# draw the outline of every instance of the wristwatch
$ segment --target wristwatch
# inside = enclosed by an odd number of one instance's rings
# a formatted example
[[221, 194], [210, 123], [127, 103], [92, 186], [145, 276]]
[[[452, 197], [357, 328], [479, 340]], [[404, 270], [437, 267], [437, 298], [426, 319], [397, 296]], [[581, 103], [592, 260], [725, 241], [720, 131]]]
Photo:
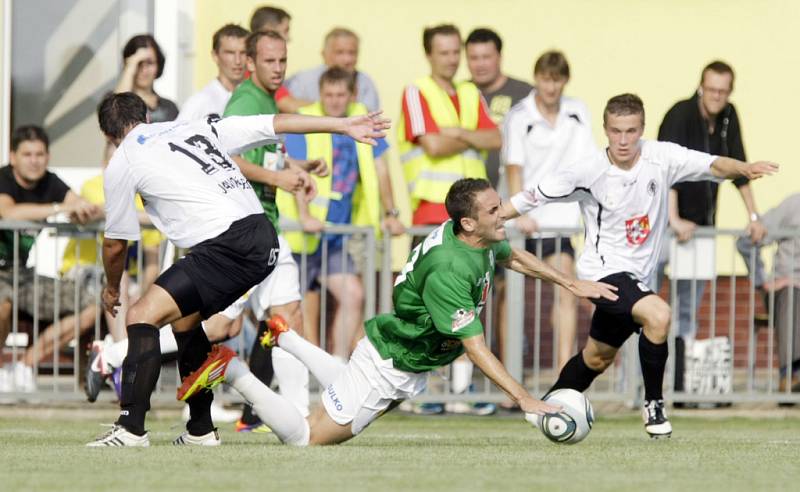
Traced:
[[393, 208], [385, 211], [385, 216], [387, 217], [391, 217], [398, 218], [400, 214], [400, 210], [397, 208]]
[[751, 222], [755, 222], [760, 220], [760, 217], [758, 213], [754, 212], [750, 214], [750, 220]]

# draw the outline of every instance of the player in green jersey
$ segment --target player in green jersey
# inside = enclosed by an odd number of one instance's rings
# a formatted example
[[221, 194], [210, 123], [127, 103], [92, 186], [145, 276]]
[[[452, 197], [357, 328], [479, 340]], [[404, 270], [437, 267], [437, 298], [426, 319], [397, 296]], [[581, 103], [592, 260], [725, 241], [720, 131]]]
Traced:
[[487, 180], [463, 179], [453, 184], [446, 198], [446, 207], [451, 218], [431, 233], [412, 251], [409, 261], [396, 280], [393, 297], [395, 312], [375, 317], [366, 323], [366, 336], [360, 342], [346, 366], [293, 332], [280, 317], [272, 317], [268, 323], [270, 329], [262, 343], [279, 346], [301, 360], [323, 385], [322, 404], [306, 419], [287, 401], [259, 382], [228, 348], [217, 346], [201, 368], [184, 381], [178, 398], [187, 398], [204, 387], [214, 386], [225, 380], [251, 402], [258, 415], [284, 443], [298, 445], [339, 443], [352, 438], [387, 410], [423, 391], [428, 371], [448, 364], [464, 352], [499, 387], [527, 413], [542, 414], [559, 410], [535, 398], [511, 376], [486, 345], [479, 316], [491, 288], [495, 262], [531, 277], [544, 279], [559, 284], [578, 297], [616, 299], [615, 288], [607, 284], [574, 279], [554, 269], [528, 252], [511, 247], [505, 239], [503, 220], [499, 214], [501, 203], [499, 196]]

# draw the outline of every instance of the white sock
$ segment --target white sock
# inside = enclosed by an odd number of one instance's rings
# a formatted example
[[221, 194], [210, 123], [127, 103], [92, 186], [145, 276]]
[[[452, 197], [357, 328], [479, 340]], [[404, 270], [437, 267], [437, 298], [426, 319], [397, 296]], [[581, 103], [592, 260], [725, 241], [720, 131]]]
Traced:
[[280, 390], [281, 395], [294, 404], [304, 417], [309, 416], [309, 372], [307, 368], [302, 362], [285, 350], [275, 346], [272, 350], [272, 359], [274, 371]]
[[454, 394], [460, 394], [466, 392], [472, 381], [473, 365], [471, 361], [467, 360], [458, 359], [452, 363], [451, 372], [451, 389]]
[[345, 364], [335, 358], [320, 348], [314, 345], [299, 335], [293, 330], [289, 330], [279, 335], [278, 345], [284, 350], [299, 359], [311, 372], [324, 388], [334, 381], [345, 367]]
[[305, 418], [298, 410], [295, 405], [284, 397], [274, 392], [255, 377], [241, 360], [234, 358], [229, 364], [225, 374], [226, 382], [239, 392], [252, 406], [256, 414], [264, 423], [268, 425], [283, 443], [298, 446], [308, 446], [310, 435], [310, 428]]
[[[127, 338], [104, 348], [103, 352], [103, 356], [106, 362], [114, 368], [121, 367], [123, 361], [127, 354], [128, 346]], [[163, 326], [159, 331], [159, 341], [162, 355], [165, 354], [177, 352], [177, 342], [172, 331], [171, 325]]]

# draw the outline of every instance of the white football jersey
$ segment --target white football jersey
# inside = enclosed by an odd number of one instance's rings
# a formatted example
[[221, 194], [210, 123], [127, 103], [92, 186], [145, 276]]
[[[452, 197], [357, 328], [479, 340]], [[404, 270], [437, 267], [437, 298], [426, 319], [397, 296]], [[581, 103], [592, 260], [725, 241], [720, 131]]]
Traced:
[[277, 141], [273, 126], [273, 115], [237, 116], [216, 120], [212, 118], [191, 121], [139, 124], [129, 133], [116, 150], [104, 173], [105, 209], [106, 213], [105, 236], [114, 239], [136, 240], [141, 236], [134, 199], [136, 192], [142, 197], [146, 211], [155, 226], [177, 246], [187, 248], [225, 232], [233, 222], [253, 214], [265, 213], [250, 184], [230, 157], [252, 148]]
[[559, 169], [543, 178], [534, 189], [522, 191], [511, 198], [512, 205], [521, 213], [546, 203], [557, 201], [578, 201], [585, 226], [585, 246], [577, 263], [578, 278], [594, 280], [619, 272], [630, 272], [649, 285], [657, 263], [668, 218], [668, 192], [676, 182], [706, 180], [723, 181], [711, 173], [710, 167], [717, 156], [691, 150], [673, 143], [641, 140], [641, 156], [631, 170], [626, 171], [612, 164], [605, 149], [572, 165]]

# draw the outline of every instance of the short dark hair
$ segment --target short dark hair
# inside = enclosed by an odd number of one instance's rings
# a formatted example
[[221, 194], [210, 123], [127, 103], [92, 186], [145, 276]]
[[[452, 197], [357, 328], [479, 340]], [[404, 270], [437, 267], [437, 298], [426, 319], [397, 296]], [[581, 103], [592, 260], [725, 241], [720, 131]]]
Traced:
[[285, 44], [286, 40], [277, 32], [272, 30], [268, 30], [264, 31], [254, 31], [246, 38], [246, 55], [254, 61], [257, 55], [257, 46], [260, 40], [265, 37], [276, 40], [283, 41]]
[[139, 48], [150, 47], [155, 51], [158, 70], [155, 78], [159, 78], [163, 73], [165, 62], [165, 57], [160, 47], [153, 36], [149, 34], [142, 34], [132, 37], [125, 45], [122, 52], [123, 60], [134, 54]]
[[460, 220], [463, 218], [475, 218], [475, 200], [478, 193], [492, 187], [489, 181], [485, 179], [467, 178], [462, 178], [455, 182], [448, 191], [445, 201], [445, 206], [448, 213], [453, 222], [453, 231], [456, 235], [462, 231]]
[[716, 60], [706, 65], [701, 73], [700, 85], [702, 85], [704, 81], [705, 75], [708, 71], [712, 71], [719, 74], [731, 74], [731, 85], [730, 89], [733, 90], [735, 75], [733, 68], [728, 64], [720, 60]]
[[42, 127], [34, 125], [24, 125], [16, 128], [11, 135], [11, 151], [16, 152], [19, 146], [26, 141], [39, 141], [43, 143], [45, 147], [45, 150], [49, 152], [49, 137]]
[[356, 77], [354, 73], [348, 71], [338, 67], [331, 67], [320, 76], [319, 85], [320, 91], [325, 83], [326, 84], [345, 83], [349, 92], [355, 95], [356, 87]]
[[262, 30], [266, 25], [275, 26], [287, 19], [291, 20], [290, 14], [285, 10], [277, 7], [269, 6], [263, 6], [256, 9], [251, 16], [250, 25], [250, 31], [254, 33]]
[[249, 35], [248, 31], [237, 24], [228, 23], [214, 33], [212, 40], [212, 51], [217, 52], [220, 46], [221, 40], [224, 37], [245, 38]]
[[609, 114], [623, 116], [637, 114], [641, 115], [643, 126], [645, 119], [645, 113], [642, 100], [637, 95], [629, 93], [618, 95], [609, 99], [603, 113], [603, 120], [605, 126]]
[[488, 28], [477, 28], [469, 34], [465, 42], [465, 47], [474, 43], [486, 43], [490, 42], [494, 44], [498, 53], [501, 53], [503, 44], [499, 35], [494, 31]]
[[108, 137], [116, 139], [121, 139], [125, 137], [125, 132], [128, 128], [147, 121], [147, 107], [144, 101], [138, 96], [131, 92], [125, 92], [114, 94], [112, 93], [105, 96], [97, 108], [99, 124], [102, 132]]
[[423, 36], [423, 46], [426, 54], [430, 54], [432, 50], [432, 43], [435, 35], [454, 35], [460, 37], [460, 33], [457, 27], [451, 24], [442, 24], [432, 27], [428, 27], [424, 29]]
[[536, 60], [534, 67], [534, 75], [538, 74], [545, 75], [554, 75], [568, 79], [570, 76], [570, 68], [566, 58], [561, 51], [550, 50], [544, 53]]

